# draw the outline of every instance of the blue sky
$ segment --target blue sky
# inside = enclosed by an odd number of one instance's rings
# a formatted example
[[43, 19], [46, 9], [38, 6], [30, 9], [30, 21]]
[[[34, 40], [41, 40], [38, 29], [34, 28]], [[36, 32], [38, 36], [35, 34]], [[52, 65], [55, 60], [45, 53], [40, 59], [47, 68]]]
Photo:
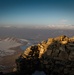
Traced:
[[0, 25], [18, 25], [16, 26], [21, 25], [25, 25], [23, 26], [28, 25], [49, 25], [53, 24], [55, 25], [57, 24], [62, 25], [60, 24], [74, 25], [74, 0], [0, 0]]

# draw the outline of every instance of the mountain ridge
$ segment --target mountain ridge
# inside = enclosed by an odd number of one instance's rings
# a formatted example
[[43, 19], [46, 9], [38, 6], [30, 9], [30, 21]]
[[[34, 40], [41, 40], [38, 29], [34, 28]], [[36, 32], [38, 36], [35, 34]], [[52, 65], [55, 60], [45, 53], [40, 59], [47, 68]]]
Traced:
[[54, 74], [61, 75], [74, 75], [74, 64], [73, 66], [74, 60], [74, 37], [70, 38], [64, 35], [61, 36], [53, 38], [49, 38], [47, 41], [43, 41], [40, 43], [36, 45], [33, 45], [27, 48], [20, 57], [16, 60], [17, 68], [16, 68], [18, 73], [21, 74], [25, 75], [24, 74], [28, 75], [26, 74], [32, 75], [36, 70], [39, 71], [44, 71], [46, 75], [56, 75]]
[[19, 28], [17, 29], [22, 28], [20, 29], [26, 28], [35, 29], [33, 28], [38, 29], [59, 29], [57, 28], [62, 29], [74, 29], [74, 25], [62, 24], [56, 24], [58, 25], [54, 24], [49, 24], [51, 25], [39, 26], [38, 25], [32, 26], [0, 26], [1, 29], [1, 27], [4, 28], [17, 28], [15, 29]]

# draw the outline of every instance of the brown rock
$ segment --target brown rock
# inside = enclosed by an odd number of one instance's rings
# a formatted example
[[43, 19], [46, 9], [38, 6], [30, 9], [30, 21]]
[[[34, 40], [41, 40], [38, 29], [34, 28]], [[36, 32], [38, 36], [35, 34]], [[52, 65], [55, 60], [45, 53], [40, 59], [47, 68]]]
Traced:
[[[32, 73], [36, 70], [43, 70], [47, 75], [51, 74], [49, 75], [56, 75], [54, 74], [59, 75], [74, 75], [74, 38], [69, 38], [64, 35], [54, 38], [50, 38], [46, 41], [42, 41], [42, 42], [36, 45], [31, 46], [27, 48], [18, 60], [17, 65], [17, 70], [21, 72], [21, 70], [23, 74], [26, 74], [31, 75], [31, 73]], [[31, 72], [29, 73], [27, 72]]]
[[69, 60], [70, 60], [74, 61], [74, 51], [71, 51], [70, 55], [69, 56]]
[[66, 39], [65, 41], [61, 41], [61, 45], [62, 43], [63, 45], [68, 43], [68, 41]]
[[60, 52], [61, 51], [65, 51], [65, 47], [64, 46], [60, 46], [62, 47], [59, 47]]
[[52, 54], [52, 57], [57, 57], [59, 53], [59, 50], [57, 49], [55, 49]]
[[61, 51], [59, 55], [59, 59], [63, 60], [67, 60], [68, 59], [68, 55], [66, 51]]
[[48, 50], [47, 52], [47, 56], [50, 56], [52, 52], [52, 50]]

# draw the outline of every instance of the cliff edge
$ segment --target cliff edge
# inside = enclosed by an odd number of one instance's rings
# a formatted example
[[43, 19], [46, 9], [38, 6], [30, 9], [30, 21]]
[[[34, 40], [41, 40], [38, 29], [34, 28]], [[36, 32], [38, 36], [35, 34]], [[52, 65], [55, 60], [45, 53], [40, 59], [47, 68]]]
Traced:
[[36, 45], [33, 45], [27, 48], [16, 61], [17, 66], [17, 70], [18, 74], [27, 75], [31, 75], [36, 71], [42, 71], [47, 75], [74, 75], [74, 37], [70, 38], [64, 35], [54, 38], [48, 38], [48, 39], [47, 41], [43, 41], [40, 43]]

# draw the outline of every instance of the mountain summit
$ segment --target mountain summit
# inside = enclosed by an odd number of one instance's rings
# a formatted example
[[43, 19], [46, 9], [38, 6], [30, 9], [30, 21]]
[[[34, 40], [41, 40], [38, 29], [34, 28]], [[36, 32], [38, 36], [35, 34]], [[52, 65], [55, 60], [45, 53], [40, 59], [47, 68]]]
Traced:
[[54, 74], [59, 75], [74, 75], [74, 37], [70, 38], [64, 35], [54, 38], [50, 38], [46, 41], [42, 41], [42, 42], [36, 45], [33, 45], [27, 48], [16, 61], [17, 66], [17, 70], [19, 74], [23, 74], [24, 75], [24, 74], [28, 75], [32, 75], [35, 71], [42, 71], [47, 75], [56, 75]]

